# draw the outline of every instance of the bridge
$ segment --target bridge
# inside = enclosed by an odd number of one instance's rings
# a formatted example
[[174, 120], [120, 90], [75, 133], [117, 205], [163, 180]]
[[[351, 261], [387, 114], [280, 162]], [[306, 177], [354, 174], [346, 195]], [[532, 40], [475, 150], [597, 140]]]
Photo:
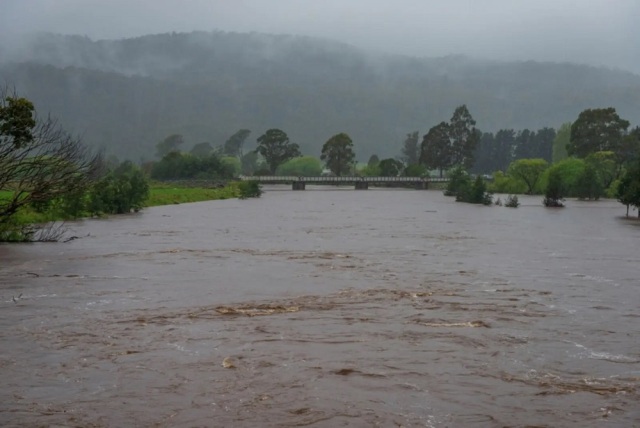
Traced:
[[353, 184], [356, 190], [365, 190], [369, 188], [369, 184], [389, 184], [394, 183], [411, 185], [416, 189], [428, 189], [429, 183], [438, 182], [448, 182], [450, 178], [422, 177], [387, 177], [381, 176], [371, 177], [349, 176], [246, 176], [240, 176], [241, 181], [256, 181], [262, 184], [291, 184], [293, 190], [305, 190], [306, 184], [332, 184], [336, 185], [343, 184]]

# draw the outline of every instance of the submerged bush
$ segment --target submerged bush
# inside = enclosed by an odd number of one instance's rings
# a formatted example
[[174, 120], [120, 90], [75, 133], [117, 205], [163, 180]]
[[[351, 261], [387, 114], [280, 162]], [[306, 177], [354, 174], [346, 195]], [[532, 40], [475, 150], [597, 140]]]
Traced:
[[563, 181], [563, 175], [561, 170], [552, 168], [548, 176], [545, 192], [545, 197], [543, 200], [544, 207], [564, 207], [564, 199], [565, 185]]
[[238, 183], [239, 199], [256, 198], [260, 197], [263, 192], [260, 183], [257, 181], [252, 180], [250, 181], [242, 181]]
[[471, 184], [469, 176], [465, 170], [461, 167], [456, 167], [449, 175], [450, 179], [444, 192], [445, 196], [456, 196], [456, 197], [470, 187]]
[[91, 190], [89, 197], [89, 211], [94, 215], [130, 213], [132, 210], [138, 212], [144, 205], [149, 196], [149, 185], [141, 170], [131, 162], [126, 161], [113, 171], [111, 171], [96, 183]]
[[520, 204], [519, 203], [518, 197], [515, 195], [508, 195], [507, 199], [506, 197], [505, 205], [506, 207], [515, 208], [519, 207]]

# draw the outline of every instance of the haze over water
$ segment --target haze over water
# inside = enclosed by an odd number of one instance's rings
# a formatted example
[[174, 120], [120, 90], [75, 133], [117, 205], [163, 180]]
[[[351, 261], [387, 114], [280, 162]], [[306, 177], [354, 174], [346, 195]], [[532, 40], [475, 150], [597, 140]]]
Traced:
[[373, 190], [366, 191], [314, 189], [301, 192], [269, 187], [261, 199], [216, 201], [145, 209], [141, 214], [72, 224], [74, 240], [67, 243], [0, 246], [0, 368], [4, 384], [0, 397], [0, 422], [3, 426], [64, 425], [95, 426], [342, 426], [633, 426], [640, 422], [640, 363], [637, 241], [640, 227], [621, 218], [625, 209], [615, 201], [569, 202], [564, 210], [544, 209], [539, 197], [522, 197], [520, 209], [459, 204], [435, 191]]

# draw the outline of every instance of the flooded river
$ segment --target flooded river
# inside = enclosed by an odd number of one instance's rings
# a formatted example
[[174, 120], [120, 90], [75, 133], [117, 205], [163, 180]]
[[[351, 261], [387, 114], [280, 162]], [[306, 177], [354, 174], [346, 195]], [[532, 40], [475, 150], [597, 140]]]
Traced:
[[284, 426], [567, 427], [640, 427], [640, 225], [623, 219], [624, 207], [613, 201], [587, 202], [569, 201], [567, 209], [544, 209], [540, 197], [521, 198], [521, 208], [485, 207], [456, 203], [436, 191], [311, 189], [300, 193], [273, 187], [260, 199], [218, 201], [151, 208], [139, 214], [71, 224], [73, 240], [67, 243], [0, 246], [0, 426], [143, 426], [280, 427]]

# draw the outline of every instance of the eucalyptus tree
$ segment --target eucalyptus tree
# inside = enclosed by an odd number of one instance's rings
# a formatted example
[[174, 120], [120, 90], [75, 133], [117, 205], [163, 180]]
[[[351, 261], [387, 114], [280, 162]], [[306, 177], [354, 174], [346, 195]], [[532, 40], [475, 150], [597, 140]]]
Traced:
[[325, 162], [326, 166], [337, 176], [340, 176], [351, 171], [355, 157], [352, 139], [345, 133], [339, 133], [330, 138], [323, 146], [320, 159]]
[[480, 132], [475, 128], [476, 122], [473, 118], [465, 105], [462, 105], [456, 108], [449, 123], [449, 135], [451, 142], [451, 147], [450, 151], [451, 161], [453, 165], [461, 165], [467, 169], [472, 168], [474, 161], [474, 150], [480, 138]]
[[441, 178], [445, 170], [452, 166], [452, 162], [451, 147], [449, 135], [449, 126], [446, 122], [443, 122], [431, 128], [424, 137], [421, 145], [420, 162], [425, 165], [428, 169], [438, 169]]
[[416, 132], [408, 133], [403, 144], [402, 153], [403, 157], [403, 161], [408, 165], [413, 165], [419, 163], [419, 131], [414, 131]]
[[593, 153], [601, 151], [612, 151], [618, 155], [622, 154], [621, 150], [623, 139], [630, 124], [629, 121], [622, 119], [616, 112], [615, 108], [609, 107], [610, 108], [592, 109], [587, 109], [581, 112], [576, 120], [571, 127], [570, 141], [567, 147], [567, 154], [581, 158], [584, 158]]
[[269, 168], [270, 173], [274, 174], [279, 166], [290, 159], [301, 156], [298, 144], [292, 143], [286, 133], [279, 129], [269, 129], [257, 139], [258, 144], [256, 151], [263, 156]]

